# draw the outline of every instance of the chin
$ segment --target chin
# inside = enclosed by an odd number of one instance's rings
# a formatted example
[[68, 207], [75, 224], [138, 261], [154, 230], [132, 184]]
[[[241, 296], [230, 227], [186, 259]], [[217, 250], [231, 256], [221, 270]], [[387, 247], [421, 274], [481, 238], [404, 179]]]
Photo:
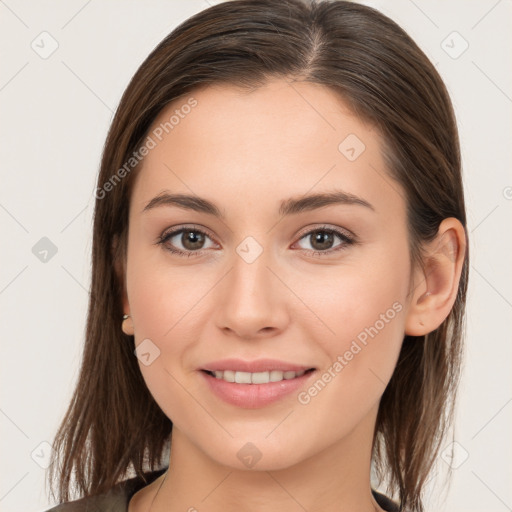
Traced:
[[262, 437], [262, 441], [241, 441], [238, 439], [231, 440], [229, 444], [221, 445], [216, 445], [216, 449], [212, 451], [209, 445], [205, 451], [213, 461], [220, 465], [236, 470], [259, 471], [276, 471], [289, 468], [299, 463], [308, 458], [308, 454], [301, 450], [301, 446], [287, 445], [270, 442]]

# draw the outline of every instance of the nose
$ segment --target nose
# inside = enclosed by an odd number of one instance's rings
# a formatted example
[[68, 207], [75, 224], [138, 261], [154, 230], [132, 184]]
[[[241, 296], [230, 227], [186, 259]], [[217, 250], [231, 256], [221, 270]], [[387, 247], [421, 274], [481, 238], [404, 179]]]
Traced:
[[228, 273], [221, 282], [214, 298], [216, 302], [216, 325], [226, 334], [246, 340], [273, 337], [285, 330], [290, 318], [288, 306], [291, 294], [278, 276], [279, 270], [276, 264], [272, 262], [269, 254], [265, 250], [252, 262], [247, 261], [236, 253], [232, 257], [233, 264]]

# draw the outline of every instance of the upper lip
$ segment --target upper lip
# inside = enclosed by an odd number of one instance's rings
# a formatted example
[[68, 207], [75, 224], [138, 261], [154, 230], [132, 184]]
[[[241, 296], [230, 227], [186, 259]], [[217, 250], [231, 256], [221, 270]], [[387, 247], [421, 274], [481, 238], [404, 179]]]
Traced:
[[247, 372], [251, 373], [269, 371], [275, 370], [280, 371], [293, 371], [298, 372], [307, 370], [313, 368], [312, 366], [308, 366], [272, 359], [261, 359], [250, 361], [239, 359], [223, 359], [221, 360], [213, 361], [204, 365], [200, 370], [215, 371], [222, 371], [226, 370]]

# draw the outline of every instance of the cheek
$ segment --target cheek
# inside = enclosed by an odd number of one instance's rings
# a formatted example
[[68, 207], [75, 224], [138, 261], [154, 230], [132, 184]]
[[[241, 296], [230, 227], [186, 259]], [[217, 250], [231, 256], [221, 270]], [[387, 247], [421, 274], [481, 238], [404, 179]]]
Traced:
[[173, 265], [162, 247], [145, 247], [141, 244], [134, 243], [130, 249], [127, 268], [127, 292], [134, 321], [136, 342], [145, 338], [149, 338], [161, 343], [169, 339], [173, 339], [173, 345], [165, 348], [175, 351], [180, 348], [181, 331], [188, 329], [193, 325], [202, 308], [201, 299], [208, 291], [214, 281], [214, 276], [209, 275], [207, 268]]
[[405, 257], [395, 254], [374, 259], [372, 264], [341, 270], [333, 280], [316, 281], [315, 291], [322, 285], [325, 294], [310, 294], [311, 305], [316, 302], [323, 325], [316, 322], [314, 338], [322, 347], [325, 355], [325, 365], [320, 372], [316, 381], [298, 397], [306, 413], [318, 419], [326, 427], [326, 435], [335, 437], [347, 432], [364, 417], [372, 407], [376, 406], [394, 370], [403, 341], [406, 305], [409, 279], [409, 268], [406, 250]]
[[380, 340], [400, 340], [405, 318], [399, 313], [405, 309], [409, 280], [409, 266], [406, 250], [385, 252], [385, 248], [377, 249], [361, 257], [352, 258], [342, 265], [326, 267], [314, 273], [299, 272], [300, 276], [289, 276], [289, 280], [294, 282], [294, 291], [310, 311], [295, 311], [296, 317], [290, 321], [300, 324], [303, 329], [311, 331], [311, 339], [322, 346], [325, 352], [332, 356], [349, 349], [352, 340], [357, 339], [363, 343], [378, 336]]
[[184, 356], [194, 343], [189, 341], [199, 338], [192, 332], [196, 316], [200, 310], [199, 301], [206, 291], [197, 286], [198, 280], [190, 281], [189, 274], [170, 268], [169, 264], [164, 265], [165, 258], [154, 258], [156, 251], [145, 251], [134, 245], [130, 249], [127, 267], [126, 284], [135, 333], [135, 344], [139, 357], [139, 368], [148, 388], [156, 401], [166, 415], [174, 420], [170, 412], [180, 408], [180, 403], [190, 401], [180, 384], [183, 380], [177, 371], [182, 365]]

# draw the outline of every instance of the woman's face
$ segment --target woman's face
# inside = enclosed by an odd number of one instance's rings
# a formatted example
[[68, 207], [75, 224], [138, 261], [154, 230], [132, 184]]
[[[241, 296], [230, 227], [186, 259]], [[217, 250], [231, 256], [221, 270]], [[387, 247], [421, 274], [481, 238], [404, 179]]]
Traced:
[[216, 463], [239, 468], [277, 469], [288, 467], [329, 448], [340, 447], [351, 437], [370, 441], [380, 398], [393, 372], [404, 335], [411, 273], [408, 247], [405, 203], [401, 188], [387, 173], [382, 155], [382, 139], [375, 129], [353, 116], [336, 95], [324, 86], [275, 80], [250, 93], [225, 84], [201, 89], [169, 106], [152, 125], [147, 143], [148, 152], [134, 184], [130, 207], [126, 273], [125, 312], [131, 313], [140, 369], [152, 395], [179, 433]]

